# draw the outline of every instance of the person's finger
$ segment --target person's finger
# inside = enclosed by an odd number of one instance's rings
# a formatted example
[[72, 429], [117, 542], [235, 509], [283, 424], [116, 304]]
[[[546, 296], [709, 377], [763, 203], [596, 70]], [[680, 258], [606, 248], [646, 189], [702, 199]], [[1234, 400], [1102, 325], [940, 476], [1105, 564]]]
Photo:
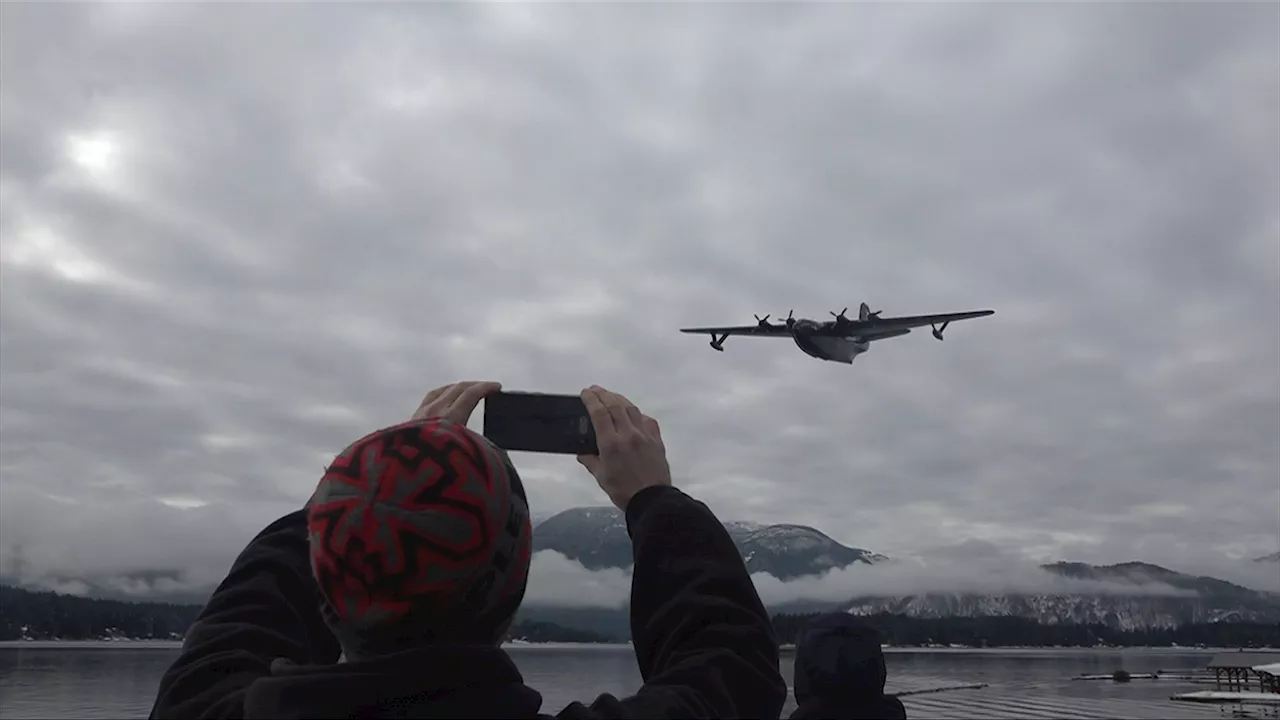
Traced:
[[648, 416], [644, 416], [643, 422], [643, 426], [646, 432], [657, 440], [661, 441], [661, 432], [659, 424], [657, 420]]
[[628, 419], [632, 426], [639, 430], [647, 432], [648, 428], [646, 421], [646, 416], [633, 404], [628, 404], [625, 408]]
[[623, 394], [605, 390], [604, 392], [612, 398], [617, 403], [623, 406], [634, 406], [633, 402]]
[[451, 419], [461, 424], [465, 424], [469, 419], [481, 399], [500, 389], [502, 384], [493, 381], [475, 382], [475, 383], [463, 389], [458, 396], [446, 410], [446, 415]]
[[455, 383], [447, 388], [433, 403], [442, 410], [446, 410], [452, 406], [465, 391], [477, 383], [474, 381], [464, 381]]
[[432, 389], [426, 394], [413, 415], [413, 418], [419, 418], [424, 416], [427, 410], [428, 406], [432, 403], [451, 387], [451, 385], [446, 385]]
[[606, 439], [616, 434], [617, 430], [611, 415], [605, 404], [603, 396], [604, 390], [595, 385], [583, 390], [580, 394], [587, 411], [599, 443], [602, 439]]
[[421, 405], [425, 405], [430, 403], [452, 387], [452, 383], [432, 389], [426, 395], [420, 404]]
[[603, 394], [603, 402], [613, 422], [615, 428], [618, 433], [625, 433], [635, 427], [628, 415], [628, 406], [634, 406], [624, 396], [605, 390]]
[[595, 475], [600, 463], [600, 458], [595, 455], [577, 455], [577, 461], [587, 469], [591, 473]]

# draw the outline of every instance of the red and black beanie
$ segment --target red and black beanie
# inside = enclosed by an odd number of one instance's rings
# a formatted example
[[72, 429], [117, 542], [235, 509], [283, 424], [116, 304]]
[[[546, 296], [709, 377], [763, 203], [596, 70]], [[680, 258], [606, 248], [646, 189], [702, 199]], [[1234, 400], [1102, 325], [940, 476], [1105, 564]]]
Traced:
[[349, 659], [377, 656], [434, 643], [467, 644], [499, 642], [524, 597], [531, 555], [532, 533], [527, 498], [518, 474], [505, 453], [463, 425], [436, 418], [408, 422], [373, 432], [344, 449], [327, 469], [307, 506], [312, 571], [320, 590], [322, 611]]

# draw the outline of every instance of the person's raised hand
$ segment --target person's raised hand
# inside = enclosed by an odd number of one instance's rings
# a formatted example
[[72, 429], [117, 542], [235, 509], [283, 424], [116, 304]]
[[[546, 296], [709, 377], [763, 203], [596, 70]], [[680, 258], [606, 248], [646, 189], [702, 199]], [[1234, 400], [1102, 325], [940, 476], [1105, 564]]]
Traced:
[[657, 421], [645, 415], [625, 397], [595, 385], [582, 391], [581, 396], [589, 415], [596, 435], [598, 455], [579, 455], [578, 460], [595, 478], [601, 488], [618, 508], [624, 511], [633, 496], [648, 487], [658, 485], [671, 486], [671, 477], [665, 449]]
[[464, 381], [436, 388], [427, 393], [417, 410], [413, 414], [411, 419], [442, 418], [458, 424], [465, 425], [481, 399], [501, 389], [501, 383], [488, 381]]

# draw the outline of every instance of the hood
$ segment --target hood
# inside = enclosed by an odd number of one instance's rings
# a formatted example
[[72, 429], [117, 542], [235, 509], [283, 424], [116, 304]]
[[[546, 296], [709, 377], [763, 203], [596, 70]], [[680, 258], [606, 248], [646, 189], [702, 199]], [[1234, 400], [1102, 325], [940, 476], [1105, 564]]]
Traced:
[[817, 618], [804, 628], [797, 642], [793, 688], [797, 702], [803, 704], [811, 697], [816, 696], [854, 700], [866, 700], [883, 696], [887, 675], [884, 656], [880, 646], [880, 635], [876, 630], [846, 613], [833, 613]]
[[253, 682], [245, 696], [245, 716], [280, 719], [324, 718], [440, 717], [456, 718], [535, 717], [541, 707], [542, 695], [525, 686], [518, 670], [502, 648], [491, 646], [427, 647], [368, 660], [330, 665], [296, 665], [282, 658], [272, 663], [272, 675]]

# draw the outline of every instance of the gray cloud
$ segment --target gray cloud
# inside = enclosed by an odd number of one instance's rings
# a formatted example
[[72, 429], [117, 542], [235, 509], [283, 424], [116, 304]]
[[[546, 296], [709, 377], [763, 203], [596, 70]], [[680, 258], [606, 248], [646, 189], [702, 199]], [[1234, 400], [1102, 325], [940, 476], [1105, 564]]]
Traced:
[[[754, 583], [765, 603], [774, 606], [802, 600], [836, 602], [846, 601], [858, 596], [902, 596], [927, 593], [1030, 594], [1084, 594], [1175, 597], [1196, 595], [1193, 591], [1182, 590], [1160, 582], [1110, 582], [1067, 578], [1051, 574], [1011, 552], [1002, 551], [979, 557], [966, 553], [959, 557], [938, 553], [869, 566], [855, 565], [816, 576], [784, 581], [766, 573], [753, 574]], [[630, 595], [631, 570], [611, 569], [592, 571], [554, 551], [541, 551], [535, 555], [526, 600], [544, 606], [569, 607], [623, 607]], [[1253, 572], [1249, 580], [1263, 579], [1262, 589], [1280, 585]]]
[[531, 562], [531, 570], [526, 595], [526, 603], [554, 607], [583, 608], [621, 608], [630, 600], [631, 569], [619, 569], [611, 568], [593, 571], [585, 568], [582, 564], [554, 551], [544, 550], [535, 554]]
[[[185, 583], [213, 582], [256, 529], [306, 498], [324, 463], [356, 435], [403, 418], [429, 387], [464, 378], [500, 378], [508, 387], [572, 392], [593, 381], [625, 392], [662, 421], [679, 482], [728, 518], [813, 524], [845, 543], [896, 555], [975, 539], [1015, 550], [1029, 559], [1144, 560], [1227, 568], [1280, 547], [1280, 11], [1275, 5], [784, 6], [522, 5], [85, 5], [4, 4], [0, 49], [0, 551], [35, 571], [87, 576], [175, 570]], [[752, 312], [817, 316], [863, 300], [889, 314], [996, 308], [996, 316], [954, 327], [942, 345], [922, 333], [881, 343], [850, 367], [813, 361], [788, 344], [732, 338], [721, 355], [675, 327], [747, 320]], [[598, 490], [570, 459], [517, 456], [538, 513], [600, 502]]]
[[[904, 596], [929, 593], [1021, 594], [1072, 594], [1168, 597], [1195, 596], [1194, 591], [1177, 588], [1160, 581], [1104, 581], [1070, 578], [1047, 572], [1016, 550], [981, 541], [970, 541], [952, 546], [935, 548], [870, 566], [857, 564], [823, 574], [784, 581], [764, 572], [752, 575], [756, 587], [765, 603], [774, 606], [797, 601], [839, 602], [866, 596]], [[543, 606], [590, 608], [622, 608], [630, 597], [631, 568], [591, 570], [555, 551], [544, 550], [534, 555], [527, 596], [529, 602]], [[1214, 576], [1257, 590], [1280, 593], [1280, 575], [1256, 562], [1223, 562], [1220, 556], [1205, 565], [1205, 557], [1184, 557], [1173, 565], [1180, 571], [1196, 574], [1207, 568]]]

